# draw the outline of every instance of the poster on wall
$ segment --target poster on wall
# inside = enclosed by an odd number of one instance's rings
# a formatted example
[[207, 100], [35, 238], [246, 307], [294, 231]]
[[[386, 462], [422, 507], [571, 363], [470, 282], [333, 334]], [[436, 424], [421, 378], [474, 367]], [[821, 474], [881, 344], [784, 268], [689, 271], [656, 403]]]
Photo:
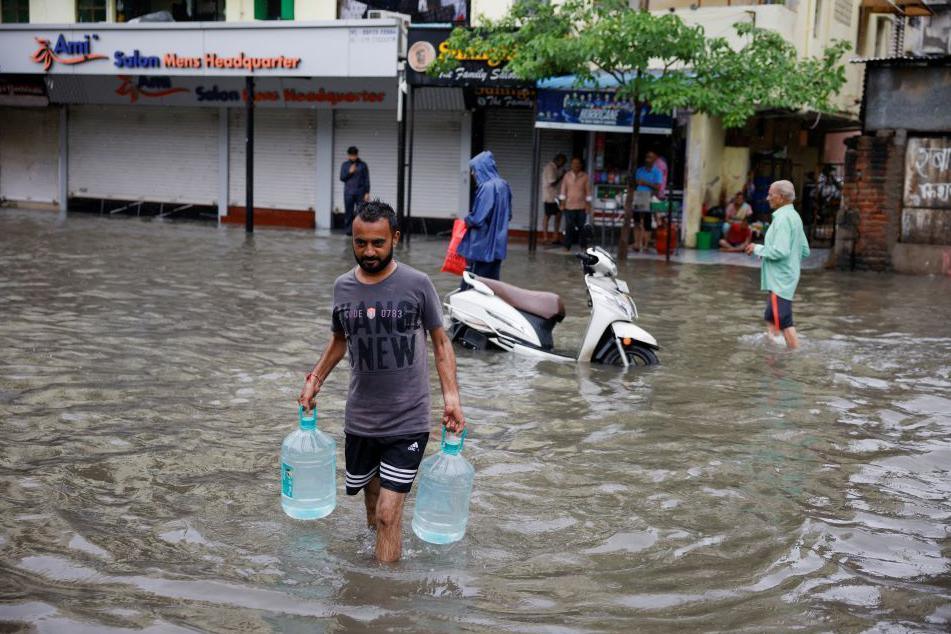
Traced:
[[379, 10], [399, 13], [410, 16], [411, 22], [416, 23], [468, 24], [469, 10], [469, 0], [338, 0], [338, 18], [343, 19], [360, 19], [367, 18], [370, 11]]
[[951, 209], [951, 137], [910, 137], [908, 142], [906, 151], [904, 205], [911, 207], [941, 209]]
[[[630, 130], [633, 124], [634, 107], [628, 100], [618, 99], [615, 91], [558, 90], [544, 89], [538, 91], [537, 98], [536, 127], [542, 128], [588, 130], [618, 132]], [[670, 116], [651, 113], [649, 106], [643, 106], [640, 115], [641, 132], [648, 134], [670, 134], [672, 127], [672, 120]]]

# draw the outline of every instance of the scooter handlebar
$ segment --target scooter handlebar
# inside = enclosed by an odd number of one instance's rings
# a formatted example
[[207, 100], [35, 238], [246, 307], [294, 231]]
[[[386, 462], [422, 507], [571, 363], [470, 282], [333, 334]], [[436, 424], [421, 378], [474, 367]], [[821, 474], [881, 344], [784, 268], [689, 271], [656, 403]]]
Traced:
[[593, 255], [589, 255], [585, 253], [576, 253], [575, 257], [579, 260], [586, 266], [590, 266], [598, 262], [598, 257]]

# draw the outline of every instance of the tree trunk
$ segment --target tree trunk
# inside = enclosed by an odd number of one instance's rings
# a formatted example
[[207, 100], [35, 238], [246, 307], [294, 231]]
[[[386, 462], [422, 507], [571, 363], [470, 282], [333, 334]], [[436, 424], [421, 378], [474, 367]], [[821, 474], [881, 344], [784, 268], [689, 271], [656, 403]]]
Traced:
[[624, 212], [621, 233], [619, 237], [617, 258], [621, 261], [626, 260], [628, 249], [628, 240], [631, 232], [632, 222], [632, 213], [634, 193], [636, 187], [635, 176], [639, 151], [640, 121], [640, 111], [642, 104], [636, 97], [633, 101], [634, 111], [629, 158], [627, 170], [628, 178], [624, 206]]

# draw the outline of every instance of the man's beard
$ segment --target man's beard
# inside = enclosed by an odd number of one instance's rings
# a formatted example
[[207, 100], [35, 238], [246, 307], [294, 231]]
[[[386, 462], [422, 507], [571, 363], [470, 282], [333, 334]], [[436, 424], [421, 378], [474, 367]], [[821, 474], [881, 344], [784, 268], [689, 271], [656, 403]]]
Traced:
[[393, 250], [391, 249], [384, 258], [361, 258], [354, 253], [355, 260], [361, 268], [368, 273], [377, 273], [385, 269], [393, 259]]

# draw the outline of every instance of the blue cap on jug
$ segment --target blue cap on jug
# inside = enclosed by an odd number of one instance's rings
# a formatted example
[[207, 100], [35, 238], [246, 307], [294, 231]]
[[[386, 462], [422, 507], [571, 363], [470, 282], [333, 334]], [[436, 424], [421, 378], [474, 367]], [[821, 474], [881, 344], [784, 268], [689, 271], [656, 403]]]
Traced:
[[312, 413], [309, 417], [305, 415], [305, 411], [302, 405], [299, 405], [299, 415], [300, 429], [305, 430], [312, 430], [316, 429], [317, 415], [317, 411], [316, 404]]
[[453, 455], [459, 454], [462, 450], [465, 438], [468, 430], [465, 428], [461, 434], [449, 433], [448, 435], [446, 429], [444, 426], [442, 432], [441, 448], [443, 452]]

